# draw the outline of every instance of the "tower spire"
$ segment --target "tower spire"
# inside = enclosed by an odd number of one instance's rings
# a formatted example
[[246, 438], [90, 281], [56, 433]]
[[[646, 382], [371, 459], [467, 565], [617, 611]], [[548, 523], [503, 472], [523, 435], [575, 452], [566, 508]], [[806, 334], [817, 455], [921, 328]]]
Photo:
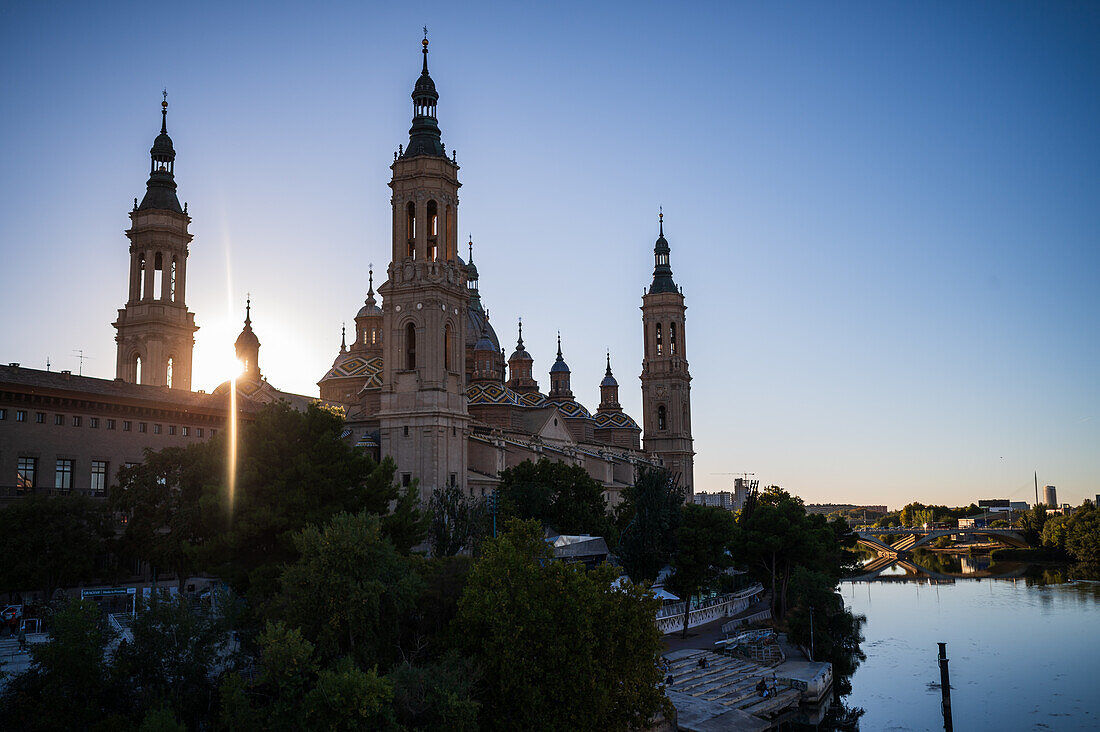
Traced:
[[613, 376], [610, 362], [610, 354], [608, 349], [607, 354], [607, 365], [606, 369], [605, 376]]
[[438, 100], [438, 93], [428, 70], [428, 50], [429, 44], [425, 26], [425, 36], [422, 42], [423, 63], [421, 73], [414, 87], [412, 94], [414, 105], [414, 112], [410, 134], [409, 144], [400, 157], [407, 158], [423, 155], [445, 157], [441, 136], [436, 117], [436, 108]]
[[518, 332], [517, 347], [517, 351], [521, 351], [524, 350], [523, 342], [522, 337], [522, 320], [521, 316], [518, 320]]
[[341, 347], [340, 352], [343, 353], [347, 351], [346, 342], [346, 324], [342, 322], [341, 335], [342, 333], [341, 342]]
[[167, 135], [166, 122], [166, 118], [168, 106], [167, 99], [167, 93], [166, 88], [162, 92], [163, 96], [162, 107], [162, 123], [161, 134]]
[[654, 247], [655, 266], [652, 283], [648, 293], [677, 292], [678, 289], [673, 279], [670, 263], [670, 248], [663, 232], [663, 206], [659, 211], [659, 235]]
[[167, 125], [166, 121], [168, 106], [166, 89], [164, 91], [161, 105], [162, 117], [161, 129], [150, 150], [151, 160], [150, 175], [147, 185], [147, 192], [136, 210], [155, 209], [169, 210], [178, 213], [184, 213], [176, 194], [176, 183], [174, 179], [174, 165], [175, 153], [173, 143], [167, 132]]

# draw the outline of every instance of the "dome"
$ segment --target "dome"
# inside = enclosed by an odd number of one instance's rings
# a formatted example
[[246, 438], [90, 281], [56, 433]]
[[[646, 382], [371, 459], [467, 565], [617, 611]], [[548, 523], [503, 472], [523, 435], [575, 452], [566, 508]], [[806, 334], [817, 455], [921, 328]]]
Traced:
[[381, 316], [382, 312], [381, 308], [375, 304], [371, 304], [367, 303], [357, 312], [356, 318], [375, 316]]
[[570, 373], [570, 370], [568, 366], [564, 361], [559, 358], [552, 366], [549, 373]]
[[470, 263], [466, 265], [467, 278], [470, 280], [478, 280], [478, 271], [475, 264], [471, 261]]
[[155, 139], [150, 152], [155, 155], [162, 154], [174, 156], [174, 149], [172, 141], [167, 133], [161, 132]]
[[495, 353], [498, 351], [497, 347], [489, 337], [487, 332], [483, 331], [479, 339], [474, 347], [474, 351], [489, 351]]
[[607, 374], [601, 382], [600, 386], [602, 387], [613, 386], [617, 387], [618, 385], [617, 381], [612, 374]]
[[425, 69], [418, 79], [414, 87], [413, 96], [414, 98], [422, 95], [437, 96], [437, 91], [433, 80]]
[[468, 307], [467, 316], [465, 340], [466, 347], [471, 348], [475, 347], [481, 339], [483, 326], [484, 324], [485, 334], [488, 339], [493, 345], [493, 351], [500, 351], [499, 340], [491, 324], [487, 321], [484, 311], [472, 307]]
[[258, 347], [259, 343], [258, 338], [253, 331], [250, 326], [246, 326], [245, 328], [238, 337], [235, 342], [235, 346], [238, 350], [244, 347]]
[[509, 358], [509, 361], [526, 361], [533, 362], [533, 357], [520, 345]]

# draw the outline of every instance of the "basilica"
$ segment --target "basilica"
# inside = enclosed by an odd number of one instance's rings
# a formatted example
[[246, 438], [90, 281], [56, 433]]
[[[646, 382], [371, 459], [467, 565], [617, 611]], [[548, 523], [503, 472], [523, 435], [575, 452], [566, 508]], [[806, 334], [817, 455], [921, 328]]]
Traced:
[[[392, 456], [402, 485], [417, 484], [423, 501], [439, 488], [455, 485], [473, 497], [490, 493], [501, 471], [526, 460], [544, 458], [580, 465], [604, 486], [609, 503], [614, 506], [641, 466], [662, 466], [693, 495], [693, 456], [684, 294], [674, 281], [662, 219], [654, 250], [654, 275], [642, 300], [642, 413], [640, 423], [623, 411], [609, 353], [586, 356], [607, 360], [598, 406], [592, 411], [575, 399], [560, 337], [545, 391], [540, 388], [534, 357], [524, 348], [522, 322], [516, 322], [516, 344], [508, 356], [481, 300], [471, 241], [463, 260], [458, 237], [459, 167], [454, 156], [448, 158], [437, 118], [438, 92], [428, 70], [428, 40], [422, 42], [422, 69], [412, 92], [413, 114], [408, 143], [400, 145], [391, 167], [392, 238], [390, 262], [376, 293], [372, 269], [366, 273], [366, 297], [329, 370], [318, 380], [320, 401], [345, 412], [345, 439], [377, 458]], [[186, 306], [189, 213], [179, 203], [174, 175], [175, 149], [167, 131], [167, 101], [163, 102], [161, 133], [154, 139], [146, 194], [131, 210], [129, 284], [125, 306], [118, 311], [116, 379], [112, 381], [0, 366], [0, 433], [5, 436], [0, 469], [17, 479], [16, 493], [52, 484], [43, 474], [51, 464], [67, 471], [66, 486], [97, 495], [129, 455], [213, 433], [229, 417], [229, 392], [235, 390], [237, 407], [245, 416], [266, 402], [284, 400], [303, 410], [316, 397], [286, 393], [268, 383], [260, 371], [260, 343], [247, 306], [244, 327], [235, 344], [243, 375], [208, 394], [191, 391], [191, 367], [196, 319]], [[82, 443], [80, 433], [59, 436], [39, 427], [51, 421], [42, 415], [64, 408], [55, 425], [93, 425], [104, 430]], [[36, 430], [22, 429], [28, 407], [36, 416]]]

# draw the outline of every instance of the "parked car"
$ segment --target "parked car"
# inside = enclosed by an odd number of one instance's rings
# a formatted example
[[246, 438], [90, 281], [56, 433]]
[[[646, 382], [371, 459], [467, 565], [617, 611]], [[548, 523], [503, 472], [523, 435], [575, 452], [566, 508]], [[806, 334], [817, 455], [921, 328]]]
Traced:
[[14, 619], [19, 620], [23, 618], [23, 605], [7, 605], [2, 612], [2, 618], [3, 622], [7, 623]]

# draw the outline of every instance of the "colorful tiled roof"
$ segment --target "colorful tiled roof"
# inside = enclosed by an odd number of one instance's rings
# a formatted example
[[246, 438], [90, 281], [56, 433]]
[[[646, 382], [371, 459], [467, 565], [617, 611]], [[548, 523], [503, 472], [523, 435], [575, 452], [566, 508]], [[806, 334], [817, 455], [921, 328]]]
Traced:
[[591, 420], [592, 416], [584, 406], [575, 401], [556, 401], [551, 403], [558, 407], [564, 416], [570, 418], [587, 418]]
[[475, 383], [468, 386], [466, 390], [468, 403], [473, 405], [484, 404], [501, 404], [517, 406], [528, 406], [521, 403], [519, 394], [504, 386], [494, 383]]
[[636, 430], [641, 429], [637, 423], [630, 417], [624, 413], [618, 412], [614, 413], [597, 413], [594, 417], [596, 429], [622, 428]]
[[326, 381], [332, 379], [353, 377], [366, 378], [365, 388], [381, 388], [383, 361], [381, 356], [365, 356], [349, 353], [345, 358], [338, 360], [321, 381]]

